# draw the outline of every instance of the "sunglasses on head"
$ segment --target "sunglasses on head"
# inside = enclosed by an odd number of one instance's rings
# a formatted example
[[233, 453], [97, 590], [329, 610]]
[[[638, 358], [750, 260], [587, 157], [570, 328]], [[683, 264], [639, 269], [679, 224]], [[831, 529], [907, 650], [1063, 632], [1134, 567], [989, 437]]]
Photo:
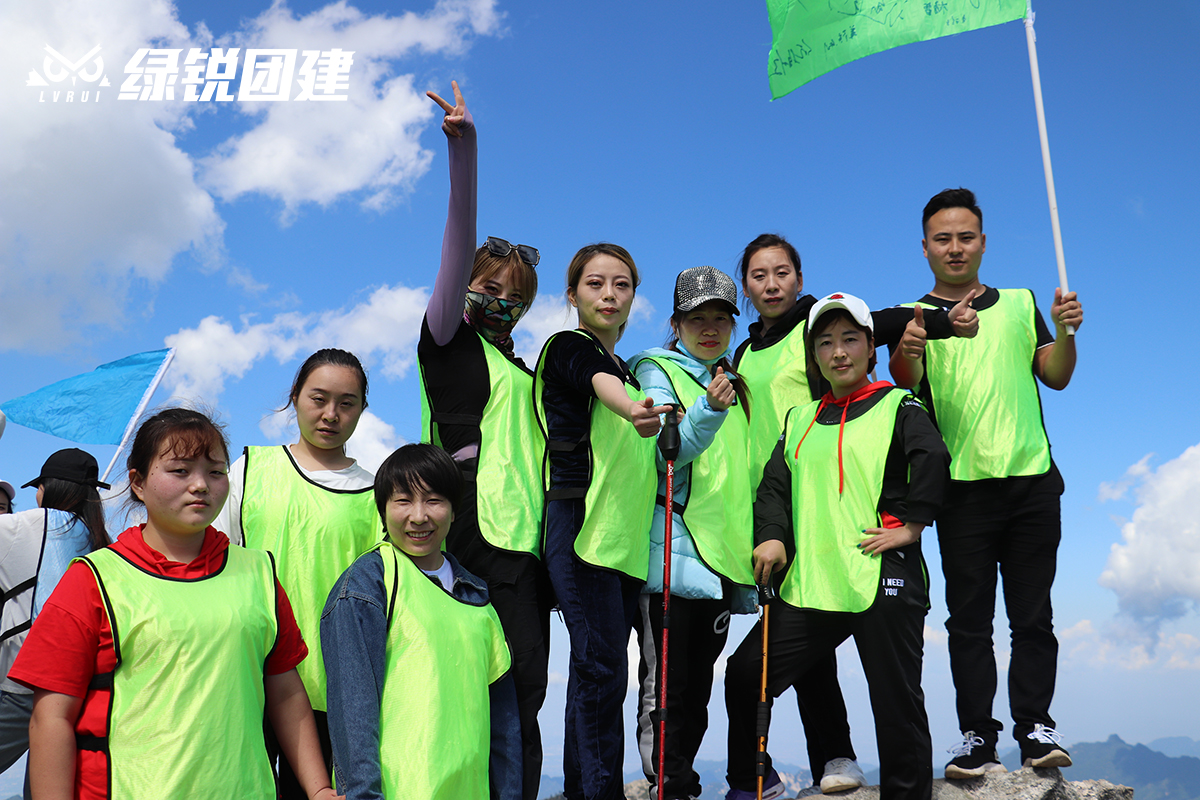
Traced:
[[515, 249], [522, 261], [531, 267], [536, 267], [540, 260], [540, 253], [536, 248], [523, 244], [513, 245], [504, 239], [489, 236], [486, 241], [486, 246], [491, 254], [501, 258], [506, 257]]

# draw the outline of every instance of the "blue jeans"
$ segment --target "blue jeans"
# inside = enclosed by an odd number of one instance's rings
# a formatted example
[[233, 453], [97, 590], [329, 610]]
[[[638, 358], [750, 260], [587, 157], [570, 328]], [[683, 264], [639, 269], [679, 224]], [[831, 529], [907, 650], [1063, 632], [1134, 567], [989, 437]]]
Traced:
[[566, 704], [564, 752], [565, 797], [569, 800], [623, 800], [624, 728], [621, 709], [628, 685], [628, 664], [627, 647], [636, 613], [641, 584], [619, 574], [584, 563], [574, 554], [574, 542], [583, 522], [584, 508], [583, 499], [553, 500], [547, 506], [545, 562], [570, 639], [571, 650]]
[[[29, 725], [33, 704], [33, 695], [0, 692], [0, 773], [7, 770], [29, 749]], [[28, 767], [25, 774], [24, 797], [30, 798]]]

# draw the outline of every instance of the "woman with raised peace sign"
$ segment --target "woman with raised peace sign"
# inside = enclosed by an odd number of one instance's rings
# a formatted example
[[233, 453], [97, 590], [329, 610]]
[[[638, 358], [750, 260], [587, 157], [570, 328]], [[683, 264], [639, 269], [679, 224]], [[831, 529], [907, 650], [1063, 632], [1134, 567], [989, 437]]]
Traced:
[[422, 325], [418, 348], [422, 405], [422, 440], [442, 446], [454, 459], [468, 479], [445, 545], [465, 569], [484, 580], [512, 651], [512, 667], [522, 730], [523, 798], [537, 800], [543, 753], [537, 717], [546, 694], [551, 592], [541, 560], [542, 487], [540, 477], [542, 448], [533, 410], [533, 374], [515, 353], [511, 332], [536, 298], [538, 249], [491, 236], [476, 248], [477, 160], [476, 127], [457, 83], [453, 81], [454, 105], [431, 91], [426, 94], [442, 108], [449, 152], [450, 194], [440, 267]]

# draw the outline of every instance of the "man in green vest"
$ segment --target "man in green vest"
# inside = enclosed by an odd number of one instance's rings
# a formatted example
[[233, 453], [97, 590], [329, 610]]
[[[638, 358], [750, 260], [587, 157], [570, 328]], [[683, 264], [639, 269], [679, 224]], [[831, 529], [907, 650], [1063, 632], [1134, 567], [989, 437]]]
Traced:
[[918, 308], [947, 308], [971, 294], [980, 322], [977, 338], [926, 342], [919, 310], [890, 361], [897, 385], [917, 387], [950, 449], [952, 489], [937, 521], [948, 609], [948, 644], [962, 740], [945, 770], [946, 779], [964, 779], [1006, 769], [998, 762], [997, 743], [1002, 724], [991, 716], [996, 680], [992, 625], [998, 567], [1003, 579], [1004, 599], [1012, 637], [1008, 687], [1014, 730], [1024, 766], [1061, 767], [1072, 764], [1048, 712], [1055, 683], [1058, 644], [1053, 632], [1050, 594], [1061, 532], [1060, 501], [1064, 483], [1051, 457], [1035, 378], [1056, 391], [1067, 387], [1076, 363], [1075, 331], [1084, 317], [1075, 293], [1056, 289], [1050, 313], [1056, 331], [1049, 330], [1029, 290], [986, 287], [977, 276], [986, 245], [981, 212], [971, 190], [947, 189], [932, 198], [924, 209], [922, 248], [936, 279], [933, 290], [918, 302]]

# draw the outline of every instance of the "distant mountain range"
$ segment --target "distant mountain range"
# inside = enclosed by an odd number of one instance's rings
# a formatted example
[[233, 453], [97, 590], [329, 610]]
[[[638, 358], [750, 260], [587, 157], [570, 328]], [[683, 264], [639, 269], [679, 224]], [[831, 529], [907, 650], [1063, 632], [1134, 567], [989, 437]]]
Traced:
[[[1115, 734], [1103, 742], [1075, 743], [1068, 747], [1073, 763], [1072, 767], [1064, 769], [1063, 774], [1068, 781], [1105, 780], [1134, 788], [1136, 800], [1200, 800], [1200, 742], [1186, 737], [1171, 737], [1155, 740], [1150, 745], [1128, 744]], [[1015, 747], [1001, 755], [1002, 762], [1011, 772], [1021, 768], [1020, 750]], [[877, 769], [866, 773], [869, 783], [878, 783], [879, 773]], [[935, 764], [935, 778], [941, 778], [945, 762]]]
[[1137, 800], [1200, 800], [1200, 742], [1183, 737], [1156, 740], [1150, 744], [1167, 748], [1180, 755], [1172, 756], [1142, 744], [1128, 744], [1114, 734], [1104, 742], [1075, 744], [1070, 750], [1074, 766], [1063, 773], [1069, 780], [1102, 779], [1133, 787]]
[[[1113, 733], [1106, 741], [1082, 741], [1068, 747], [1073, 766], [1063, 770], [1062, 775], [1069, 781], [1107, 781], [1134, 788], [1135, 800], [1200, 800], [1200, 742], [1181, 736], [1153, 740], [1150, 745], [1131, 745]], [[1021, 751], [1015, 747], [999, 757], [1010, 772], [1021, 769]], [[865, 775], [869, 783], [880, 782], [880, 770], [874, 768]], [[934, 764], [934, 777], [942, 777], [943, 763]]]
[[[1101, 779], [1135, 788], [1135, 800], [1200, 800], [1200, 742], [1186, 737], [1170, 737], [1154, 740], [1148, 745], [1127, 743], [1115, 734], [1103, 742], [1077, 743], [1068, 746], [1074, 765], [1062, 772], [1069, 781]], [[724, 762], [700, 761], [695, 764], [704, 785], [702, 800], [719, 800], [726, 790]], [[811, 775], [807, 769], [780, 763], [775, 766], [785, 778], [791, 797], [798, 790], [811, 784]], [[562, 791], [562, 779], [543, 776], [540, 795], [547, 799]], [[1019, 750], [1014, 748], [1002, 755], [1001, 761], [1012, 771], [1020, 768]], [[878, 767], [867, 770], [868, 783], [877, 784], [879, 777]], [[630, 782], [642, 778], [641, 772], [631, 772], [624, 777]], [[940, 778], [944, 763], [935, 765], [935, 777]]]

